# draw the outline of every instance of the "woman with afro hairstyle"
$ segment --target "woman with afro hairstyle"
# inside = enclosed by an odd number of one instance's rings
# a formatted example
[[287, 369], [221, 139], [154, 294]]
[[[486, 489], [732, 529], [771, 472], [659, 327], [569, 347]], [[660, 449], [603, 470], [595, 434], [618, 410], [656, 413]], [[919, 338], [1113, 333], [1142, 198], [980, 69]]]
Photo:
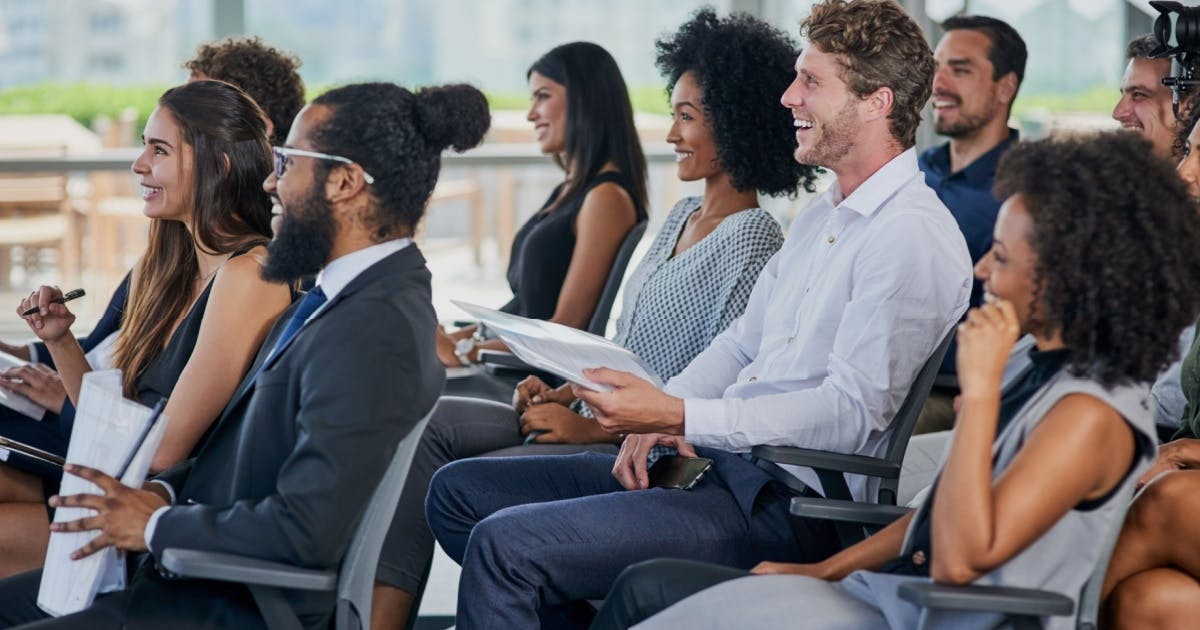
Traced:
[[[760, 21], [743, 15], [719, 19], [712, 10], [702, 10], [672, 35], [658, 41], [658, 67], [667, 76], [674, 120], [666, 139], [676, 146], [679, 179], [705, 182], [705, 196], [682, 199], [673, 209], [651, 247], [626, 284], [615, 341], [639, 355], [665, 380], [678, 373], [742, 312], [761, 269], [784, 241], [779, 224], [758, 205], [756, 193], [791, 196], [802, 187], [812, 191], [816, 169], [797, 164], [792, 156], [796, 146], [790, 113], [777, 102], [791, 80], [797, 49], [788, 36]], [[413, 601], [409, 594], [418, 592], [433, 542], [422, 508], [430, 477], [440, 466], [455, 460], [482, 454], [497, 455], [565, 454], [593, 450], [615, 454], [621, 439], [602, 430], [582, 403], [576, 403], [568, 385], [554, 390], [532, 376], [518, 386], [513, 407], [475, 399], [444, 397], [424, 436], [378, 567], [375, 614], [402, 621]]]
[[[779, 627], [803, 619], [807, 628], [834, 628], [993, 628], [998, 620], [994, 614], [924, 610], [896, 595], [899, 585], [913, 581], [1037, 588], [1076, 599], [1104, 550], [1103, 542], [1118, 526], [1130, 492], [1154, 455], [1153, 417], [1146, 402], [1150, 384], [1177, 353], [1177, 336], [1200, 308], [1200, 261], [1193, 253], [1200, 236], [1200, 218], [1181, 181], [1166, 163], [1154, 158], [1149, 142], [1130, 133], [1108, 133], [1022, 143], [1002, 158], [996, 178], [996, 195], [1003, 199], [992, 248], [974, 268], [985, 287], [985, 304], [971, 311], [958, 330], [957, 363], [962, 392], [955, 433], [940, 475], [925, 503], [875, 535], [823, 561], [811, 564], [760, 563], [751, 573], [683, 561], [657, 560], [630, 567], [617, 582], [601, 614], [605, 627], [626, 627], [650, 617], [640, 628]], [[1013, 343], [1024, 333], [1035, 337], [1030, 366], [1002, 390], [1001, 377]], [[1046, 628], [1075, 628], [1074, 619], [1054, 617], [1041, 620]]]
[[[629, 278], [615, 340], [644, 359], [664, 381], [678, 373], [743, 311], [761, 268], [784, 241], [778, 222], [758, 206], [757, 195], [794, 195], [801, 186], [813, 192], [817, 169], [794, 161], [796, 142], [791, 115], [775, 99], [790, 83], [797, 51], [789, 37], [760, 20], [742, 14], [720, 19], [712, 9], [703, 9], [671, 36], [657, 41], [657, 66], [667, 76], [673, 119], [666, 141], [675, 145], [678, 177], [684, 181], [704, 181], [704, 196], [684, 198], [675, 205], [645, 257]], [[535, 442], [621, 442], [592, 422], [583, 422], [566, 407], [575, 401], [568, 384], [553, 391], [534, 376], [519, 385], [515, 405], [521, 416], [522, 433], [534, 435]]]
[[[542, 153], [552, 156], [565, 176], [543, 205], [514, 235], [506, 277], [514, 297], [500, 309], [505, 312], [582, 329], [588, 326], [622, 242], [635, 225], [647, 219], [646, 163], [634, 123], [627, 87], [615, 60], [600, 45], [575, 41], [552, 49], [528, 68], [527, 77], [532, 102], [527, 115]], [[477, 362], [479, 350], [508, 350], [500, 339], [475, 340], [476, 326], [468, 326], [448, 334], [439, 328], [437, 340], [439, 356], [448, 368]], [[446, 393], [505, 397], [512, 384], [480, 374], [470, 378], [451, 379]]]

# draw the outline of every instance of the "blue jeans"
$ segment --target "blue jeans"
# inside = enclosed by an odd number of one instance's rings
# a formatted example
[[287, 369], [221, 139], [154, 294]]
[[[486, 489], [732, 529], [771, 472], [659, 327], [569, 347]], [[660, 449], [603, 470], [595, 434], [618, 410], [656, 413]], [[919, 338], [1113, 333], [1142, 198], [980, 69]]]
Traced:
[[762, 560], [803, 561], [818, 559], [836, 550], [836, 537], [830, 528], [802, 521], [794, 531], [787, 512], [790, 496], [769, 486], [763, 489], [748, 516], [715, 468], [691, 491], [657, 488], [626, 492], [610, 474], [615, 457], [587, 452], [580, 455], [461, 460], [438, 470], [432, 481], [426, 507], [429, 523], [439, 543], [463, 568], [459, 589], [458, 628], [538, 628], [540, 615], [568, 608], [581, 600], [602, 598], [622, 569], [631, 564], [659, 557], [685, 558], [749, 569]]

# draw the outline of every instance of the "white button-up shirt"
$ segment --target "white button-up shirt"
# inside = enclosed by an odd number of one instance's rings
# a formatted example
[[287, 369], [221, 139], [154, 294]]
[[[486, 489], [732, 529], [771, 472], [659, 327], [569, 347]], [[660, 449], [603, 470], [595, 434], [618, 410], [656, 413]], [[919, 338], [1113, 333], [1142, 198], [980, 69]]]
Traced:
[[[743, 314], [665, 387], [668, 393], [685, 399], [685, 437], [689, 443], [745, 453], [756, 445], [784, 445], [879, 457], [885, 452], [891, 421], [923, 363], [966, 310], [971, 287], [971, 263], [966, 243], [952, 215], [925, 184], [912, 148], [889, 161], [842, 201], [836, 183], [795, 219], [782, 249], [765, 265]], [[873, 500], [877, 482], [867, 486], [864, 477], [852, 476], [847, 480], [857, 500]], [[814, 470], [788, 466], [789, 471], [812, 488], [821, 488]]]

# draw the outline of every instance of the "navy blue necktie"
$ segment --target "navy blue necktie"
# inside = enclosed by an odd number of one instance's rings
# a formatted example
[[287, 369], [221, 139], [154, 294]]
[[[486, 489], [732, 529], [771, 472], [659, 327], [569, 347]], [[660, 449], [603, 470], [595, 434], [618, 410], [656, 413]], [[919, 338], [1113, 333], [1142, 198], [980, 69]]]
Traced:
[[305, 295], [300, 302], [287, 325], [277, 340], [270, 353], [259, 368], [259, 372], [284, 348], [299, 331], [312, 314], [318, 310], [328, 299], [320, 287], [316, 286]]

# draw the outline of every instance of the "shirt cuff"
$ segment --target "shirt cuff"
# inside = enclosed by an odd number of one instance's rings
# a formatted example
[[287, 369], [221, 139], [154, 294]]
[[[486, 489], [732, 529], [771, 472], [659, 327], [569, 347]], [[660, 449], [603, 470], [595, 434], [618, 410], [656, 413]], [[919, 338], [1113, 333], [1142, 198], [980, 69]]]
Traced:
[[151, 544], [158, 522], [161, 517], [171, 506], [164, 506], [155, 510], [147, 522], [144, 532], [144, 536], [147, 550], [153, 553], [153, 549], [151, 548]]
[[176, 503], [177, 498], [172, 486], [164, 481], [157, 479], [153, 479], [148, 481], [150, 483], [157, 484], [163, 487], [167, 493], [169, 497], [169, 503], [172, 505]]
[[728, 429], [724, 425], [724, 399], [706, 399], [688, 398], [683, 401], [685, 406], [684, 419], [684, 437], [687, 442], [694, 445], [720, 447], [725, 443], [721, 436], [727, 435]]
[[31, 363], [39, 363], [39, 355], [36, 342], [30, 342], [25, 345], [28, 350], [30, 358], [29, 361]]

